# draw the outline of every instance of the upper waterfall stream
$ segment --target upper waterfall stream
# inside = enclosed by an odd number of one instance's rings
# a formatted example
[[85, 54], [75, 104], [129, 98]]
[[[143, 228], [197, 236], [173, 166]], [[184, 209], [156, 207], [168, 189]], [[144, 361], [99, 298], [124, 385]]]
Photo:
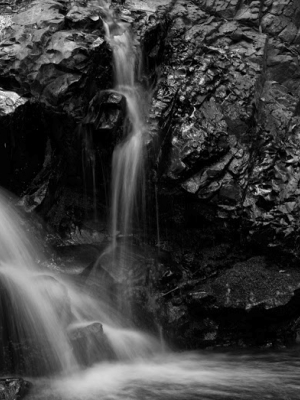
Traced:
[[144, 152], [143, 150], [146, 137], [146, 125], [147, 95], [138, 83], [136, 72], [141, 61], [141, 56], [138, 48], [134, 46], [133, 40], [128, 30], [120, 24], [121, 32], [115, 34], [110, 31], [109, 25], [106, 25], [107, 29], [107, 37], [113, 50], [113, 54], [115, 71], [115, 90], [126, 98], [127, 110], [127, 120], [124, 127], [124, 138], [116, 147], [113, 154], [112, 169], [112, 186], [111, 231], [115, 247], [117, 235], [120, 234], [125, 237], [132, 232], [133, 222], [133, 215], [134, 209], [138, 207], [137, 201], [143, 185], [143, 172]]

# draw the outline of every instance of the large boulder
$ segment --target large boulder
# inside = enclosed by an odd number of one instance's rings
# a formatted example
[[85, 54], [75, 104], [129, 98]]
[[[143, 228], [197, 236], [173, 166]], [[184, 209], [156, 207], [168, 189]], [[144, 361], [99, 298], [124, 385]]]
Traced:
[[155, 161], [152, 165], [153, 203], [157, 202], [158, 220], [153, 206], [152, 226], [156, 227], [159, 234], [154, 240], [162, 252], [168, 254], [152, 270], [153, 290], [148, 296], [148, 306], [156, 312], [168, 336], [181, 346], [188, 347], [237, 344], [246, 345], [273, 345], [296, 341], [298, 331], [299, 275], [297, 268], [299, 225], [299, 103], [300, 70], [298, 62], [299, 44], [299, 2], [295, 0], [287, 1], [243, 2], [202, 0], [198, 1], [180, 0], [158, 9], [155, 22], [164, 26], [166, 30], [163, 50], [160, 54], [160, 77], [154, 95], [149, 119], [151, 143]]
[[[155, 171], [159, 192], [163, 202], [177, 204], [187, 203], [203, 205], [204, 212], [200, 214], [200, 220], [209, 209], [214, 219], [222, 219], [229, 223], [236, 219], [239, 226], [251, 227], [250, 234], [263, 238], [267, 245], [290, 244], [293, 248], [298, 235], [298, 223], [299, 115], [299, 99], [300, 71], [297, 59], [299, 45], [297, 37], [299, 29], [299, 5], [297, 1], [283, 2], [241, 2], [220, 2], [202, 1], [196, 2], [180, 0], [167, 12], [169, 25], [161, 71], [161, 77], [153, 102], [151, 116], [161, 128], [160, 136], [154, 139], [160, 143]], [[165, 18], [166, 9], [160, 8], [161, 19]], [[180, 220], [180, 214], [173, 217]]]
[[[206, 262], [198, 262], [198, 270], [191, 271], [191, 263], [183, 269], [182, 265], [177, 264], [177, 268], [171, 267], [163, 269], [159, 279], [155, 278], [155, 290], [151, 293], [152, 304], [160, 318], [166, 336], [177, 346], [191, 349], [199, 347], [218, 346], [255, 346], [278, 347], [295, 344], [299, 337], [300, 272], [296, 269], [280, 269], [281, 265], [267, 261], [264, 257], [255, 257], [233, 264], [231, 268], [220, 269], [222, 262], [220, 258], [226, 256], [226, 249], [219, 249], [219, 255], [206, 254]], [[161, 289], [157, 292], [157, 281]]]
[[115, 355], [103, 330], [102, 324], [99, 322], [88, 322], [84, 325], [70, 325], [69, 330], [68, 328], [69, 337], [73, 346], [75, 356], [81, 365], [88, 366], [101, 361], [115, 359]]

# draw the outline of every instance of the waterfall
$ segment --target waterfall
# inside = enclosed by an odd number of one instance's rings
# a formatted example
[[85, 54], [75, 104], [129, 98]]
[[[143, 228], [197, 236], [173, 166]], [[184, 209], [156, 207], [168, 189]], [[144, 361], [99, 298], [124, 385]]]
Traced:
[[[14, 208], [9, 205], [10, 200], [3, 190], [0, 194], [0, 243], [1, 247], [0, 258], [0, 351], [1, 359], [9, 358], [14, 367], [21, 363], [26, 371], [31, 372], [34, 367], [30, 359], [30, 352], [39, 351], [41, 363], [39, 367], [46, 373], [61, 370], [67, 371], [76, 364], [63, 322], [63, 311], [65, 306], [66, 296], [64, 288], [56, 279], [47, 274], [42, 274], [37, 267], [37, 260], [40, 256], [37, 247], [27, 231], [24, 221]], [[13, 349], [21, 345], [20, 349]], [[30, 351], [26, 351], [28, 345]]]
[[[112, 161], [111, 208], [110, 224], [111, 244], [100, 257], [100, 263], [103, 256], [110, 259], [105, 268], [118, 282], [126, 282], [127, 291], [130, 290], [131, 281], [128, 276], [132, 273], [132, 262], [134, 255], [132, 244], [132, 236], [138, 225], [139, 218], [145, 208], [144, 146], [147, 135], [146, 119], [149, 105], [149, 95], [141, 83], [142, 59], [139, 44], [135, 42], [126, 24], [117, 23], [109, 14], [105, 23], [106, 37], [113, 51], [114, 74], [115, 83], [113, 91], [123, 96], [126, 100], [126, 115], [123, 127], [123, 138], [116, 146], [113, 152]], [[116, 307], [130, 319], [132, 319], [130, 299], [120, 290], [116, 297]]]
[[107, 37], [113, 50], [113, 54], [115, 70], [115, 90], [126, 98], [127, 110], [127, 120], [124, 127], [124, 137], [122, 142], [117, 145], [113, 153], [112, 170], [112, 189], [111, 232], [115, 246], [118, 233], [125, 238], [132, 233], [133, 227], [133, 216], [135, 209], [138, 209], [138, 201], [142, 198], [141, 189], [143, 186], [144, 172], [143, 174], [144, 148], [145, 139], [147, 131], [145, 122], [147, 106], [147, 96], [138, 82], [136, 78], [136, 71], [141, 62], [141, 58], [138, 46], [137, 49], [128, 30], [121, 30], [121, 33], [114, 34], [110, 32], [109, 25], [106, 25], [107, 29]]
[[[8, 206], [9, 201], [5, 196], [0, 194], [0, 312], [0, 343], [2, 348], [0, 355], [2, 359], [14, 359], [8, 369], [33, 374], [47, 374], [62, 371], [66, 373], [101, 360], [107, 356], [119, 359], [133, 359], [146, 357], [159, 349], [159, 343], [153, 338], [132, 328], [124, 309], [116, 308], [105, 292], [105, 280], [98, 286], [96, 298], [88, 292], [88, 288], [79, 288], [66, 276], [57, 276], [48, 270], [42, 271], [37, 263], [39, 254], [34, 242], [22, 227], [24, 220], [13, 207]], [[127, 239], [133, 233], [135, 217], [142, 201], [144, 146], [146, 134], [147, 95], [140, 84], [136, 72], [141, 64], [141, 58], [139, 49], [125, 25], [116, 23], [107, 11], [106, 36], [113, 50], [115, 74], [115, 86], [112, 90], [126, 98], [127, 114], [125, 119], [123, 140], [116, 146], [112, 156], [111, 244], [99, 258], [109, 255], [111, 263], [118, 272], [131, 256]], [[88, 153], [93, 170], [95, 166], [94, 153], [87, 142], [82, 152]], [[117, 237], [122, 237], [123, 243], [120, 250]], [[31, 355], [36, 351], [40, 354], [36, 357]], [[92, 180], [95, 188], [95, 174]], [[29, 340], [30, 346], [25, 350]]]
[[[122, 314], [112, 307], [100, 291], [96, 297], [89, 293], [89, 288], [80, 288], [67, 276], [54, 275], [49, 269], [39, 267], [37, 262], [41, 256], [34, 241], [27, 232], [25, 221], [12, 206], [9, 206], [10, 201], [4, 193], [0, 191], [0, 243], [1, 247], [0, 258], [0, 361], [10, 363], [6, 370], [37, 375], [61, 372], [68, 373], [78, 369], [83, 365], [89, 365], [109, 358], [125, 360], [147, 357], [158, 349], [158, 342], [149, 336], [131, 328], [127, 323]], [[6, 365], [0, 365], [0, 371], [5, 370]]]

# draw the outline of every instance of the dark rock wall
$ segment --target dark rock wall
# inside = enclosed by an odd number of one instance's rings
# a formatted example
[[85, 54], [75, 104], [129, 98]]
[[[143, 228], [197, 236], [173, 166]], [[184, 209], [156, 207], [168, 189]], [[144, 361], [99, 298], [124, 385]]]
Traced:
[[157, 149], [153, 172], [157, 193], [160, 221], [158, 246], [169, 255], [159, 266], [155, 282], [160, 282], [160, 291], [153, 290], [157, 309], [167, 333], [180, 346], [237, 345], [277, 345], [296, 341], [298, 325], [298, 290], [300, 283], [298, 274], [299, 208], [299, 111], [299, 15], [300, 5], [298, 1], [173, 1], [169, 7], [160, 7], [158, 14], [168, 28], [159, 79], [152, 106], [150, 118], [151, 126], [159, 126], [160, 136], [152, 136]]
[[296, 217], [298, 205], [297, 198], [298, 139], [299, 121], [298, 115], [299, 89], [299, 45], [297, 41], [299, 5], [296, 1], [285, 4], [278, 2], [245, 3], [229, 2], [192, 2], [178, 1], [168, 15], [172, 20], [167, 39], [164, 65], [153, 108], [156, 115], [162, 110], [163, 145], [158, 157], [157, 176], [163, 191], [170, 192], [174, 189], [180, 196], [187, 192], [186, 199], [193, 198], [213, 208], [220, 218], [249, 222], [253, 228], [253, 233], [267, 234], [270, 243], [278, 239], [289, 241], [288, 235], [297, 236]]
[[[0, 84], [2, 88], [2, 114], [0, 120], [3, 144], [1, 161], [4, 167], [0, 174], [0, 183], [20, 195], [25, 195], [24, 202], [29, 210], [36, 209], [57, 231], [67, 231], [82, 218], [83, 212], [84, 182], [85, 178], [83, 168], [84, 159], [93, 156], [91, 149], [87, 155], [83, 151], [84, 145], [90, 136], [96, 135], [99, 126], [87, 127], [93, 107], [88, 104], [100, 91], [112, 88], [112, 73], [111, 52], [104, 39], [103, 19], [105, 14], [102, 3], [94, 2], [81, 6], [75, 2], [41, 2], [37, 1], [29, 4], [23, 3], [12, 17], [10, 24], [2, 33], [0, 61]], [[103, 182], [102, 174], [99, 173], [99, 181]], [[85, 192], [93, 191], [89, 185]], [[94, 98], [93, 105], [98, 100]], [[111, 154], [111, 148], [107, 153]]]

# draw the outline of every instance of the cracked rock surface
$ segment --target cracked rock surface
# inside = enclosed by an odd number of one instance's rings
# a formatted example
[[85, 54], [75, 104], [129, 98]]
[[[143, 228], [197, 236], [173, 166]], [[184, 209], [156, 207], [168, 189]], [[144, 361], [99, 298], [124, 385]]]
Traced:
[[[297, 310], [299, 282], [298, 266], [299, 248], [299, 147], [300, 122], [299, 118], [300, 52], [300, 4], [297, 0], [260, 1], [180, 0], [158, 10], [158, 18], [168, 26], [157, 88], [154, 97], [149, 120], [152, 140], [156, 147], [156, 162], [153, 169], [160, 218], [158, 246], [168, 254], [169, 259], [160, 277], [161, 292], [156, 294], [158, 311], [163, 317], [166, 329], [180, 345], [202, 346], [219, 344], [258, 345], [276, 345], [295, 341], [299, 325]], [[160, 135], [152, 134], [158, 126]]]
[[164, 196], [175, 192], [180, 196], [207, 204], [221, 219], [237, 219], [251, 228], [251, 234], [267, 235], [270, 244], [290, 242], [293, 247], [298, 233], [299, 188], [299, 101], [300, 69], [299, 65], [300, 47], [298, 38], [300, 25], [299, 20], [300, 6], [297, 1], [285, 1], [245, 2], [241, 4], [236, 1], [176, 1], [168, 15], [170, 25], [165, 44], [165, 56], [161, 70], [161, 77], [152, 107], [152, 119], [157, 121], [161, 128], [161, 147], [158, 153], [156, 171], [157, 181]]

